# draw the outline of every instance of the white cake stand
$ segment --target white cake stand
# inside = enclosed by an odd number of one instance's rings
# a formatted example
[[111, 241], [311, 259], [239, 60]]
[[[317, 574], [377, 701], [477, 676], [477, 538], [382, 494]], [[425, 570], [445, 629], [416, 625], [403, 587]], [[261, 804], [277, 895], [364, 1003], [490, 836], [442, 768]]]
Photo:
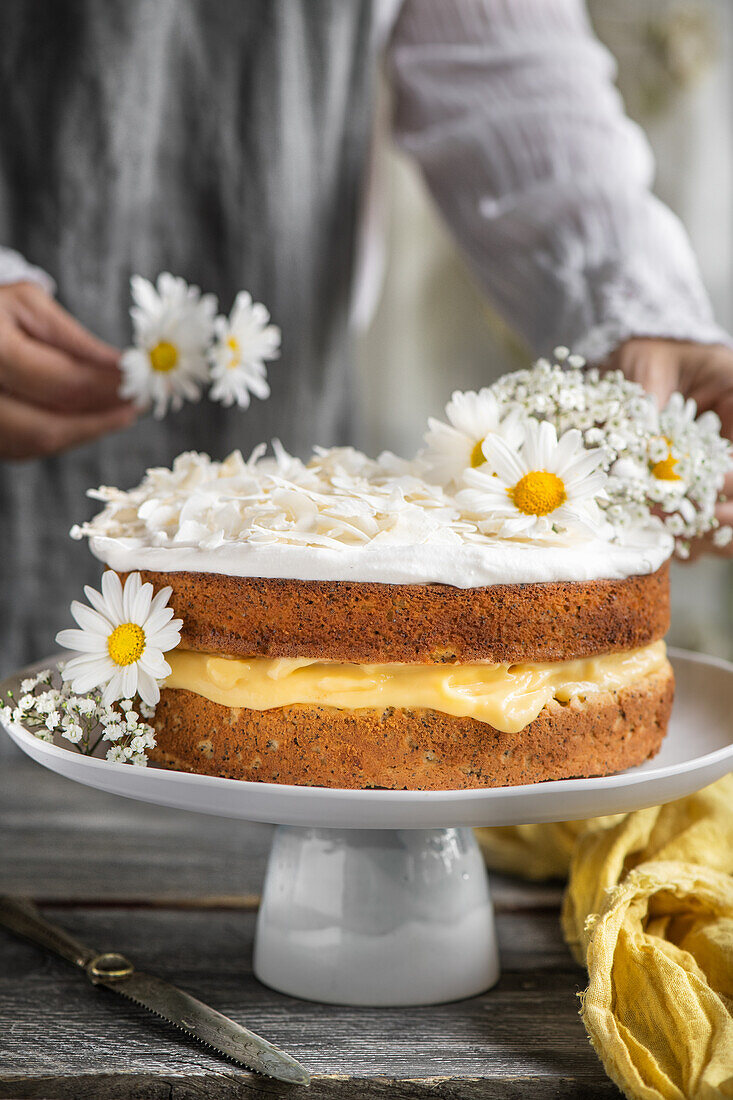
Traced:
[[[330, 789], [247, 782], [118, 764], [80, 755], [72, 748], [42, 742], [14, 722], [5, 727], [16, 744], [37, 762], [66, 777], [115, 794], [182, 809], [279, 825], [271, 851], [257, 927], [253, 967], [260, 980], [277, 990], [306, 999], [355, 1005], [406, 1005], [438, 1003], [479, 994], [499, 980], [499, 963], [487, 874], [470, 826], [494, 826], [567, 820], [628, 811], [684, 797], [733, 770], [733, 665], [716, 659], [672, 651], [677, 683], [675, 710], [663, 748], [655, 759], [619, 775], [492, 789], [434, 792]], [[15, 690], [26, 670], [0, 686], [0, 691]]]

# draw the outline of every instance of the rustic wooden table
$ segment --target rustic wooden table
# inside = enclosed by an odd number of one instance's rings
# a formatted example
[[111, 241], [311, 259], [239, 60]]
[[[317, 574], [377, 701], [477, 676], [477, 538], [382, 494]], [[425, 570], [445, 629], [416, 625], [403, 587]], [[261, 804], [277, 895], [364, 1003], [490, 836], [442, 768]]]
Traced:
[[0, 892], [31, 895], [50, 917], [96, 947], [122, 951], [142, 967], [171, 980], [290, 1051], [314, 1074], [310, 1090], [293, 1089], [236, 1068], [124, 999], [90, 985], [73, 968], [0, 930], [0, 1099], [221, 1100], [238, 1097], [376, 1098], [554, 1098], [588, 1100], [621, 1096], [603, 1072], [579, 1021], [576, 993], [584, 987], [585, 973], [573, 964], [558, 932], [560, 889], [493, 877], [503, 969], [500, 983], [486, 995], [450, 1005], [413, 1009], [355, 1009], [307, 1003], [282, 996], [257, 983], [250, 966], [257, 901], [270, 837], [270, 828], [148, 806], [78, 786], [14, 754], [0, 759]]

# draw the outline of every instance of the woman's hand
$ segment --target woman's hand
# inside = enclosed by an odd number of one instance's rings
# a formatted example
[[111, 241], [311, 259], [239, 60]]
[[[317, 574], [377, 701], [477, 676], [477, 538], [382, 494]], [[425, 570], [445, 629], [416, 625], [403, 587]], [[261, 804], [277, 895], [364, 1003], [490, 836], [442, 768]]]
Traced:
[[[700, 413], [711, 410], [717, 413], [722, 423], [722, 435], [733, 440], [733, 351], [721, 345], [706, 345], [668, 340], [639, 338], [627, 341], [615, 351], [604, 365], [622, 371], [627, 378], [638, 382], [649, 392], [657, 396], [660, 407], [664, 406], [673, 392], [678, 391], [688, 398], [695, 398]], [[691, 548], [693, 557], [704, 551], [712, 550], [727, 557], [733, 557], [733, 542], [723, 549], [714, 548], [710, 537], [698, 540]], [[733, 499], [718, 504], [716, 515], [721, 525], [733, 525]], [[733, 472], [726, 477], [723, 492], [727, 498], [733, 497]]]
[[38, 285], [29, 281], [0, 286], [0, 459], [24, 459], [50, 455], [84, 443], [102, 435], [128, 426], [136, 417], [136, 409], [119, 398], [119, 352], [90, 334]]

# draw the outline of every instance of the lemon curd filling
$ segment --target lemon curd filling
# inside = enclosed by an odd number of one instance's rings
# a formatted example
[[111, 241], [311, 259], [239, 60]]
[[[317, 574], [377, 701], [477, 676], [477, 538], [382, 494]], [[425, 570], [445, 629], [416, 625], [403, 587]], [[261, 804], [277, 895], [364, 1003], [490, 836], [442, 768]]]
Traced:
[[535, 718], [552, 698], [564, 703], [596, 692], [619, 689], [666, 667], [666, 646], [660, 641], [639, 649], [562, 662], [502, 664], [353, 664], [303, 659], [239, 658], [180, 650], [166, 654], [172, 671], [164, 687], [189, 690], [225, 707], [265, 710], [293, 705], [329, 706], [344, 709], [424, 708], [482, 721], [505, 733], [516, 733]]

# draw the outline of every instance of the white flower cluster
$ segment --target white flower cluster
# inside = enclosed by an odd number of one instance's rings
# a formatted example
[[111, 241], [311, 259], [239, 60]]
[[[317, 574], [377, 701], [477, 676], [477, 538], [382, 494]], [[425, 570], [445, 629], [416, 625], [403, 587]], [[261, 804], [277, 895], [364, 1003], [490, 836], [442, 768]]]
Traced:
[[99, 690], [82, 695], [72, 694], [71, 684], [60, 682], [56, 687], [52, 671], [47, 669], [21, 681], [18, 699], [10, 691], [4, 700], [0, 699], [0, 715], [6, 721], [22, 724], [42, 740], [52, 742], [56, 733], [68, 741], [82, 754], [91, 756], [102, 742], [111, 742], [105, 756], [108, 761], [147, 766], [147, 751], [156, 745], [154, 729], [143, 720], [153, 717], [154, 709], [141, 703], [138, 710], [133, 709], [133, 700], [123, 699], [115, 706], [103, 705]]
[[561, 347], [555, 350], [556, 363], [541, 359], [530, 369], [503, 376], [489, 389], [507, 416], [520, 409], [524, 415], [553, 424], [559, 435], [573, 429], [581, 431], [585, 447], [598, 448], [603, 457], [601, 468], [609, 475], [598, 502], [612, 526], [618, 530], [646, 523], [656, 515], [676, 541], [677, 556], [688, 556], [690, 540], [713, 531], [716, 545], [725, 545], [733, 535], [729, 527], [719, 528], [714, 514], [726, 474], [731, 470], [731, 444], [720, 435], [721, 423], [715, 412], [707, 412], [696, 418], [696, 403], [675, 393], [660, 412], [655, 399], [617, 370], [601, 375], [596, 369], [583, 369], [584, 361]]
[[247, 292], [239, 292], [229, 317], [216, 315], [218, 299], [212, 294], [202, 294], [199, 288], [164, 272], [155, 285], [138, 275], [130, 280], [134, 305], [130, 312], [133, 324], [134, 345], [124, 352], [120, 364], [123, 377], [119, 393], [144, 409], [152, 407], [155, 418], [162, 418], [170, 408], [178, 411], [185, 401], [198, 401], [206, 384], [211, 383], [210, 398], [226, 406], [248, 407], [251, 393], [262, 399], [270, 395], [265, 361], [277, 358], [281, 341], [280, 329], [270, 323], [270, 315], [264, 305], [254, 302]]
[[[690, 539], [716, 528], [715, 506], [732, 459], [730, 444], [720, 436], [720, 420], [711, 412], [695, 419], [696, 407], [676, 394], [660, 413], [653, 398], [617, 372], [604, 375], [582, 368], [583, 360], [557, 348], [558, 362], [538, 361], [532, 368], [507, 375], [477, 393], [455, 393], [446, 409], [447, 423], [430, 419], [423, 449], [409, 462], [387, 452], [374, 460], [351, 448], [316, 449], [308, 464], [290, 455], [275, 440], [271, 456], [261, 444], [246, 461], [238, 451], [219, 463], [198, 452], [179, 455], [171, 469], [150, 469], [139, 486], [127, 492], [105, 487], [90, 493], [106, 506], [90, 523], [72, 530], [73, 537], [98, 536], [123, 540], [126, 549], [189, 547], [212, 550], [244, 542], [265, 546], [274, 543], [323, 548], [435, 543], [486, 546], [487, 540], [563, 544], [597, 538], [624, 542], [641, 530], [676, 538], [679, 554], [686, 554]], [[728, 528], [714, 532], [720, 545], [732, 536]]]

